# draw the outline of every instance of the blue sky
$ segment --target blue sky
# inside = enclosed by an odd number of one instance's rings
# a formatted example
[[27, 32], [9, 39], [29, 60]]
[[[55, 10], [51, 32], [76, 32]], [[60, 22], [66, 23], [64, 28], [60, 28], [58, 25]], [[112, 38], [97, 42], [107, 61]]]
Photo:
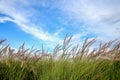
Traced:
[[0, 0], [0, 38], [2, 39], [6, 38], [13, 48], [19, 48], [17, 47], [21, 45], [21, 43], [25, 42], [26, 47], [29, 47], [34, 46], [34, 47], [39, 49], [41, 46], [41, 44], [45, 45], [46, 48], [52, 48], [57, 44], [62, 42], [66, 34], [73, 35], [73, 41], [76, 41], [81, 43], [86, 38], [97, 38], [98, 40], [102, 40], [106, 41], [116, 39], [120, 39], [120, 0]]

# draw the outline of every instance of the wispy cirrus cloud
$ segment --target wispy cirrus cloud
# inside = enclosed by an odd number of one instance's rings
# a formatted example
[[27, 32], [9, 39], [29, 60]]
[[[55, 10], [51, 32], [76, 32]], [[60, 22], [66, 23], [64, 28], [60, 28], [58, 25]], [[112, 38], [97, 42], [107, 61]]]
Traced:
[[59, 9], [64, 12], [66, 16], [74, 22], [80, 22], [84, 23], [85, 27], [80, 27], [79, 25], [79, 28], [81, 28], [85, 30], [85, 32], [89, 34], [90, 33], [94, 34], [98, 37], [101, 38], [110, 40], [108, 39], [111, 39], [120, 38], [120, 10], [119, 6], [120, 8], [120, 1], [118, 0], [96, 0], [98, 1], [94, 0], [61, 0], [60, 2], [59, 0], [59, 5], [57, 6], [58, 8]]
[[[36, 5], [35, 4], [33, 0], [30, 0], [33, 2], [31, 2], [28, 0], [24, 1], [24, 0], [15, 1], [17, 0], [8, 1], [10, 0], [1, 0], [0, 3], [0, 13], [3, 14], [10, 16], [10, 17], [2, 17], [0, 18], [0, 22], [11, 21], [18, 25], [19, 28], [23, 31], [41, 40], [51, 42], [58, 42], [60, 41], [59, 37], [54, 36], [46, 31], [43, 30], [41, 26], [37, 26], [36, 24], [32, 23], [31, 24], [31, 19], [35, 17], [37, 16], [35, 16], [37, 12], [32, 6]], [[45, 6], [45, 3], [41, 2], [42, 3], [38, 3], [40, 4], [38, 5]], [[10, 18], [11, 16], [13, 18]]]
[[0, 17], [0, 23], [4, 23], [6, 21], [13, 21], [11, 18], [7, 17]]
[[63, 33], [64, 29], [62, 26], [61, 28], [57, 30], [54, 34], [56, 36], [58, 36], [62, 31]]

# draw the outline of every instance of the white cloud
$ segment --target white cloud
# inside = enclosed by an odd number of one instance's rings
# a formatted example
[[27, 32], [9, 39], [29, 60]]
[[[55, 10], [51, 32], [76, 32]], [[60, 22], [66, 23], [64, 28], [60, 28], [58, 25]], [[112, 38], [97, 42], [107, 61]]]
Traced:
[[0, 17], [0, 23], [4, 23], [6, 21], [13, 21], [11, 18], [7, 17]]
[[[119, 4], [114, 3], [112, 3], [117, 1], [109, 0], [110, 1], [106, 0], [96, 0], [98, 1], [94, 0], [90, 1], [92, 0], [61, 0], [60, 3], [61, 4], [57, 6], [59, 6], [58, 8], [65, 12], [67, 15], [72, 16], [75, 18], [79, 19], [80, 21], [81, 19], [85, 21], [92, 20], [94, 21], [92, 22], [98, 22], [105, 18], [108, 18], [112, 16], [120, 13]], [[110, 4], [111, 2], [111, 6]], [[120, 4], [120, 1], [119, 2]]]
[[30, 34], [35, 37], [41, 40], [46, 41], [53, 42], [53, 41], [58, 42], [61, 40], [57, 37], [55, 37], [51, 34], [43, 30], [41, 26], [38, 26], [33, 23], [30, 22], [31, 18], [32, 17], [36, 14], [34, 14], [35, 12], [36, 11], [31, 8], [33, 7], [29, 7], [32, 5], [32, 2], [28, 1], [20, 0], [18, 1], [14, 0], [8, 1], [10, 0], [1, 0], [0, 3], [0, 13], [3, 14], [4, 14], [13, 18], [14, 19], [12, 19], [8, 17], [2, 17], [0, 18], [0, 22], [9, 21], [11, 21], [15, 23], [19, 26], [20, 29], [29, 34]]
[[23, 31], [32, 35], [38, 38], [39, 39], [43, 40], [44, 41], [49, 41], [54, 42], [52, 41], [60, 40], [56, 38], [55, 37], [50, 35], [49, 33], [45, 32], [39, 28], [32, 26], [28, 24], [24, 24], [18, 21], [14, 21]]
[[58, 36], [64, 29], [62, 26], [61, 28], [57, 30], [54, 34], [54, 36]]
[[120, 1], [118, 0], [113, 0], [115, 1], [111, 0], [61, 0], [59, 3], [59, 5], [57, 5], [58, 9], [59, 9], [74, 22], [74, 21], [78, 21], [83, 22], [86, 26], [85, 25], [84, 30], [86, 30], [86, 33], [91, 33], [95, 34], [99, 37], [109, 39], [107, 40], [111, 39], [120, 38], [120, 10], [119, 6], [120, 8]]

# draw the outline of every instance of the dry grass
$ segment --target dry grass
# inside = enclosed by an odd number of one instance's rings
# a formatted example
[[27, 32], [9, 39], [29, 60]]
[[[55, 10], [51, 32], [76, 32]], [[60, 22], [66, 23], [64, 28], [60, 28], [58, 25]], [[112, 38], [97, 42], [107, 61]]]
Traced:
[[71, 41], [72, 37], [70, 37], [66, 36], [64, 40], [62, 45], [58, 44], [54, 49], [53, 53], [49, 53], [49, 52], [44, 50], [42, 45], [42, 50], [37, 50], [33, 48], [27, 49], [23, 46], [26, 44], [22, 44], [17, 51], [14, 49], [13, 49], [8, 45], [3, 45], [3, 43], [7, 40], [0, 40], [0, 67], [0, 76], [4, 76], [0, 78], [0, 80], [45, 80], [90, 80], [118, 80], [120, 79], [119, 74], [120, 76], [120, 42], [116, 40], [107, 42], [103, 44], [102, 41], [99, 43], [98, 48], [96, 47], [91, 50], [92, 45], [96, 43], [96, 39], [91, 39], [93, 40], [86, 39], [83, 44], [84, 45], [77, 45], [73, 46], [70, 41]]

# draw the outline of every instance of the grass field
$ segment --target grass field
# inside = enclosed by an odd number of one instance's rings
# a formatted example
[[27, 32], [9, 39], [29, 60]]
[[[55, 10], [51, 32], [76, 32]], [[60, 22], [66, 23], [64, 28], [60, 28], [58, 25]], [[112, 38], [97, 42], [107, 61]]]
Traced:
[[57, 45], [54, 49], [52, 53], [49, 53], [42, 48], [40, 51], [36, 49], [32, 48], [30, 49], [26, 49], [24, 46], [24, 44], [21, 45], [18, 50], [15, 50], [5, 43], [5, 40], [0, 40], [0, 80], [120, 80], [120, 42], [116, 40], [114, 41], [110, 41], [106, 43], [102, 44], [102, 42], [99, 43], [97, 47], [91, 50], [91, 46], [97, 41], [95, 39], [91, 40], [86, 39], [82, 45], [71, 46], [71, 42], [70, 42], [72, 37], [68, 37], [66, 36], [62, 45]]

